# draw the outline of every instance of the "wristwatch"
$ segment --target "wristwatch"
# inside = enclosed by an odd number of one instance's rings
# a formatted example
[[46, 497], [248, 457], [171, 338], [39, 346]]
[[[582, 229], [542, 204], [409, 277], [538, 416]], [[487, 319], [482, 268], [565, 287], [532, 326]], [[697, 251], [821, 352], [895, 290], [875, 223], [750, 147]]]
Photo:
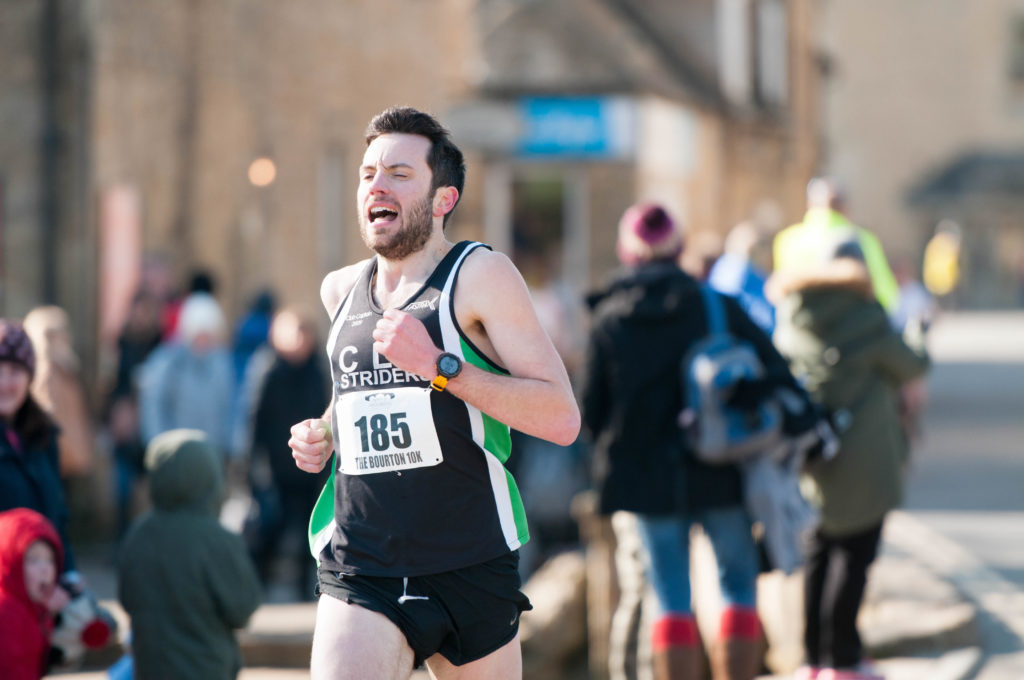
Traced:
[[431, 381], [431, 387], [439, 392], [444, 391], [449, 381], [459, 375], [462, 369], [462, 361], [458, 356], [444, 351], [438, 358], [436, 364], [437, 376]]

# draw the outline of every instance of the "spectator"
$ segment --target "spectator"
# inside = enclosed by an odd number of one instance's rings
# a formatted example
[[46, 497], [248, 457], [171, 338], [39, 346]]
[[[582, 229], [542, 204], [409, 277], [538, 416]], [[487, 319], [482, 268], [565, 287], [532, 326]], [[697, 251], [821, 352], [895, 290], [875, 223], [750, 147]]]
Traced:
[[36, 357], [30, 340], [22, 325], [0, 318], [0, 436], [0, 511], [18, 508], [29, 508], [45, 516], [55, 527], [65, 548], [63, 577], [66, 583], [77, 582], [78, 578], [67, 537], [68, 511], [59, 470], [56, 425], [30, 393], [30, 385], [36, 370]]
[[331, 382], [324, 359], [317, 350], [319, 346], [311, 321], [293, 308], [285, 308], [275, 315], [270, 333], [270, 346], [260, 350], [254, 355], [247, 372], [245, 393], [251, 394], [246, 427], [248, 441], [245, 448], [249, 453], [249, 478], [254, 502], [258, 512], [249, 532], [249, 540], [262, 581], [266, 587], [284, 538], [289, 534], [298, 540], [298, 547], [289, 560], [298, 573], [297, 584], [303, 599], [312, 599], [315, 565], [309, 558], [305, 542], [309, 515], [328, 476], [326, 470], [314, 476], [295, 467], [287, 446], [291, 425], [322, 405], [331, 396]]
[[263, 291], [254, 298], [247, 312], [236, 324], [232, 341], [232, 356], [237, 384], [241, 385], [248, 362], [254, 353], [266, 344], [270, 331], [270, 327], [276, 306], [273, 294], [269, 291]]
[[234, 379], [230, 356], [224, 345], [225, 322], [220, 307], [209, 294], [197, 293], [189, 296], [182, 306], [179, 323], [179, 339], [163, 344], [154, 351], [141, 368], [139, 387], [140, 420], [143, 439], [147, 443], [163, 431], [180, 428], [200, 429], [208, 436], [210, 443], [224, 458], [231, 453], [230, 439], [233, 407]]
[[56, 305], [34, 308], [24, 319], [24, 329], [32, 341], [37, 360], [37, 366], [30, 390], [37, 403], [55, 419], [59, 427], [58, 446], [59, 466], [63, 477], [83, 476], [92, 470], [95, 460], [93, 419], [79, 375], [79, 362], [73, 346], [68, 314]]
[[0, 512], [0, 664], [5, 680], [38, 680], [45, 675], [48, 663], [50, 638], [54, 625], [54, 617], [68, 602], [68, 595], [57, 584], [57, 577], [61, 570], [63, 558], [62, 544], [54, 527], [45, 517], [27, 507]]
[[807, 187], [807, 211], [803, 221], [786, 228], [776, 236], [773, 247], [775, 271], [794, 271], [814, 266], [829, 255], [831, 246], [839, 239], [846, 238], [845, 234], [851, 234], [863, 253], [875, 296], [889, 314], [899, 305], [899, 288], [880, 243], [874, 234], [852, 223], [847, 216], [847, 203], [845, 193], [834, 179], [819, 177], [811, 180]]
[[[512, 453], [507, 462], [508, 469], [515, 479], [530, 523], [531, 540], [520, 548], [520, 574], [524, 581], [553, 554], [579, 544], [577, 523], [571, 513], [572, 498], [587, 485], [586, 457], [579, 440], [565, 447], [515, 430], [511, 430]], [[566, 367], [570, 377], [578, 373], [582, 344], [580, 325], [582, 309], [578, 296], [552, 272], [558, 272], [558, 259], [551, 252], [545, 256], [535, 251], [526, 251], [520, 266], [539, 320]]]
[[764, 284], [767, 277], [753, 262], [752, 254], [762, 237], [752, 222], [740, 222], [726, 236], [723, 255], [717, 259], [711, 268], [708, 278], [708, 285], [719, 292], [735, 297], [751, 319], [770, 336], [774, 326], [774, 309], [765, 297]]
[[180, 293], [176, 285], [176, 279], [169, 259], [161, 253], [148, 253], [142, 257], [139, 285], [136, 296], [145, 296], [154, 301], [157, 307], [158, 321], [161, 331], [161, 338], [170, 338], [173, 333], [181, 303]]
[[118, 560], [119, 600], [130, 617], [136, 678], [200, 678], [216, 680], [235, 678], [242, 664], [234, 631], [244, 626], [261, 601], [259, 580], [240, 537], [224, 529], [216, 519], [223, 492], [223, 474], [219, 456], [201, 431], [175, 430], [158, 435], [147, 447], [146, 462], [154, 511], [144, 515], [125, 537]]
[[[901, 331], [909, 327], [919, 326], [926, 332], [939, 316], [941, 311], [937, 302], [917, 275], [917, 271], [909, 258], [904, 257], [895, 261], [893, 270], [900, 287], [900, 305], [891, 317], [894, 327]], [[913, 447], [918, 443], [922, 435], [921, 423], [928, 401], [928, 386], [926, 376], [905, 382], [899, 390], [901, 419], [908, 446]]]
[[117, 539], [123, 537], [131, 518], [131, 507], [137, 481], [143, 472], [144, 445], [140, 432], [137, 382], [139, 369], [159, 343], [162, 335], [161, 316], [161, 300], [148, 293], [140, 290], [133, 299], [125, 325], [117, 340], [118, 360], [115, 383], [108, 397], [106, 422], [111, 440], [114, 460], [114, 483], [117, 518]]
[[[624, 266], [607, 286], [588, 298], [594, 318], [586, 355], [581, 399], [584, 426], [594, 443], [594, 475], [601, 514], [632, 513], [649, 558], [648, 577], [659, 606], [650, 636], [656, 679], [693, 680], [703, 677], [703, 652], [692, 608], [689, 574], [689, 539], [691, 526], [699, 523], [709, 536], [719, 564], [719, 581], [725, 605], [712, 653], [712, 669], [715, 680], [751, 680], [761, 668], [761, 629], [754, 604], [759, 563], [749, 517], [744, 507], [740, 469], [735, 465], [707, 465], [690, 452], [677, 420], [686, 405], [678, 373], [689, 348], [705, 337], [707, 325], [700, 285], [675, 264], [683, 249], [682, 233], [659, 205], [637, 205], [626, 210], [619, 224], [618, 255]], [[729, 330], [753, 344], [766, 369], [765, 386], [796, 386], [782, 358], [734, 300], [723, 298]], [[631, 525], [613, 518], [613, 527], [618, 533]], [[634, 537], [617, 535], [627, 546]]]
[[928, 326], [935, 320], [940, 311], [937, 302], [919, 278], [915, 265], [909, 257], [903, 256], [894, 260], [893, 272], [899, 287], [900, 292], [899, 305], [891, 316], [892, 322], [896, 329], [902, 331], [912, 320], [920, 322]]
[[898, 386], [924, 373], [929, 362], [918, 333], [908, 332], [906, 343], [894, 329], [877, 299], [858, 240], [848, 240], [830, 248], [835, 257], [819, 268], [776, 273], [769, 282], [769, 296], [777, 302], [775, 343], [812, 396], [827, 408], [841, 429], [839, 451], [833, 458], [812, 463], [807, 474], [811, 499], [821, 510], [821, 523], [811, 539], [805, 570], [805, 649], [807, 666], [799, 671], [798, 678], [824, 680], [876, 680], [880, 678], [863, 665], [862, 647], [856, 624], [870, 563], [875, 559], [885, 515], [900, 503], [908, 451], [900, 423], [897, 395]]
[[691, 232], [687, 236], [687, 246], [680, 259], [680, 264], [684, 270], [699, 282], [706, 282], [713, 266], [723, 253], [723, 243], [720, 233], [708, 230]]
[[162, 311], [163, 337], [165, 341], [176, 339], [179, 331], [180, 315], [185, 301], [194, 294], [203, 294], [214, 297], [216, 290], [216, 281], [211, 273], [202, 269], [195, 269], [191, 274], [186, 292], [182, 294], [171, 294], [167, 299]]
[[955, 291], [962, 277], [961, 262], [963, 255], [963, 231], [959, 224], [949, 219], [943, 219], [936, 225], [933, 235], [926, 244], [923, 256], [923, 283], [931, 294], [948, 302], [952, 302], [949, 298]]

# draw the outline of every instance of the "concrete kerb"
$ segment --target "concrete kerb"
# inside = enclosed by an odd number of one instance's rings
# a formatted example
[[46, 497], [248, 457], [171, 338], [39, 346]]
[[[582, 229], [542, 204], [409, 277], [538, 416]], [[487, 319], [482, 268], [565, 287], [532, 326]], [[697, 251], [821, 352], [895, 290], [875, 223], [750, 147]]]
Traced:
[[[988, 680], [1024, 677], [1024, 599], [1024, 595], [1017, 586], [1005, 579], [960, 545], [934, 530], [918, 519], [907, 513], [894, 513], [886, 529], [905, 550], [952, 585], [978, 609], [977, 623], [984, 641], [977, 677]], [[973, 673], [964, 677], [976, 677]]]
[[994, 617], [1016, 636], [1024, 647], [1024, 593], [958, 544], [942, 535], [907, 513], [895, 511], [887, 522], [886, 533], [905, 550], [949, 582], [960, 592], [988, 614]]
[[[895, 512], [887, 520], [881, 553], [871, 572], [859, 623], [867, 653], [890, 678], [960, 680], [972, 677], [984, 660], [977, 604], [971, 593], [963, 588], [965, 561], [962, 549], [939, 537], [905, 513]], [[799, 573], [790, 576], [775, 573], [762, 576], [759, 585], [759, 610], [769, 644], [767, 664], [778, 677], [784, 677], [800, 664], [802, 653], [802, 592]], [[971, 582], [981, 581], [991, 588], [996, 583], [975, 561], [968, 572]], [[948, 563], [957, 569], [946, 571], [936, 569], [934, 565]], [[1013, 589], [999, 584], [1004, 595]]]

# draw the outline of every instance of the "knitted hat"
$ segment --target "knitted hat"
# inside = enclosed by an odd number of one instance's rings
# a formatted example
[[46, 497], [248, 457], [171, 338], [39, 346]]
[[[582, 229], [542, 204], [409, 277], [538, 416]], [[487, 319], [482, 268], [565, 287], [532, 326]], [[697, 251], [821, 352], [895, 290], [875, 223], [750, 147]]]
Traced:
[[209, 334], [221, 339], [225, 331], [225, 320], [220, 307], [213, 297], [205, 293], [193, 293], [187, 297], [182, 305], [178, 324], [179, 332], [181, 339], [190, 344], [201, 334]]
[[671, 260], [677, 258], [683, 251], [683, 239], [680, 231], [672, 219], [662, 207], [654, 204], [636, 204], [625, 211], [619, 223], [617, 253], [622, 264], [635, 265], [657, 260]]
[[19, 323], [0, 318], [0, 361], [13, 362], [22, 365], [29, 373], [31, 377], [34, 373], [35, 365], [35, 353], [30, 338], [23, 328]]

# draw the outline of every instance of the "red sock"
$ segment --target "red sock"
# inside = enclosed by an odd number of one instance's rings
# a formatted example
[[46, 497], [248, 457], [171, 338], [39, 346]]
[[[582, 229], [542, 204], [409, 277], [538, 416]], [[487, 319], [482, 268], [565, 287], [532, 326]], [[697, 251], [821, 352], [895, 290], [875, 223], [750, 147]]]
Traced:
[[654, 621], [652, 628], [652, 650], [656, 652], [665, 650], [670, 647], [695, 646], [699, 645], [699, 635], [695, 619], [691, 614], [667, 614]]
[[728, 607], [723, 611], [720, 622], [719, 639], [738, 639], [757, 640], [761, 635], [762, 630], [755, 608], [739, 607]]

